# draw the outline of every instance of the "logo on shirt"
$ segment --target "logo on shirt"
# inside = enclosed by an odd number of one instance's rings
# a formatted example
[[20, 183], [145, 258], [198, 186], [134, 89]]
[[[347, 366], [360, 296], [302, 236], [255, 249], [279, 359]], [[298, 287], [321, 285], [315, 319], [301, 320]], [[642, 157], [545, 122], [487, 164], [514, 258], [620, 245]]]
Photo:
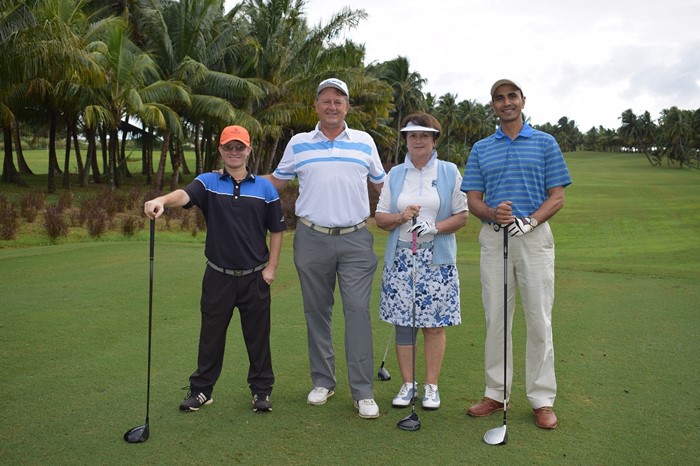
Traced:
[[435, 180], [432, 180], [431, 185], [432, 188], [437, 188], [437, 179], [433, 179]]

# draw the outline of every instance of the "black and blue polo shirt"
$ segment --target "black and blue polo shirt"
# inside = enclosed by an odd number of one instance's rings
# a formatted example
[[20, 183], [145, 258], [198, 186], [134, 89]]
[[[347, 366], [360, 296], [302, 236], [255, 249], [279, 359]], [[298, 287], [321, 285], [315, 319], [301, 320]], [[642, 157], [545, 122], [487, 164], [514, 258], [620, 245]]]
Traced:
[[205, 173], [197, 176], [185, 189], [191, 200], [184, 208], [191, 208], [194, 204], [201, 209], [206, 220], [207, 228], [205, 247], [205, 257], [218, 266], [228, 269], [241, 270], [252, 269], [268, 261], [267, 232], [281, 232], [285, 230], [285, 225], [278, 193], [270, 181], [249, 172], [248, 176], [238, 184], [229, 174]]

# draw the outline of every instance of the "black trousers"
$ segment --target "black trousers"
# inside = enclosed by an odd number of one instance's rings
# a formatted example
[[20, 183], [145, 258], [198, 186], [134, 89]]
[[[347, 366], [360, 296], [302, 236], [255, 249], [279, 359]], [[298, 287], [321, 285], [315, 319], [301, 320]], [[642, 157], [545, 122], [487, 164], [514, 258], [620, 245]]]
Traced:
[[271, 360], [270, 341], [270, 287], [262, 277], [262, 271], [256, 272], [240, 277], [236, 277], [219, 272], [207, 266], [202, 281], [201, 310], [201, 325], [197, 369], [190, 377], [190, 389], [210, 395], [222, 371], [225, 349], [227, 331], [235, 307], [239, 310], [242, 332], [248, 354], [249, 368], [247, 380], [253, 394], [271, 394], [274, 377]]

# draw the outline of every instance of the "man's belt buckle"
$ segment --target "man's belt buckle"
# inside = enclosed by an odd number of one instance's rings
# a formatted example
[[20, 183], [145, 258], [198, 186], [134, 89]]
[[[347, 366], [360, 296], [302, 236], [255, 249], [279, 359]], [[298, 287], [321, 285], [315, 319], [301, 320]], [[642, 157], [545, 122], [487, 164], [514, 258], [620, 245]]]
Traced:
[[335, 236], [337, 236], [341, 234], [341, 230], [347, 229], [345, 228], [336, 227], [334, 228], [328, 228], [328, 235]]

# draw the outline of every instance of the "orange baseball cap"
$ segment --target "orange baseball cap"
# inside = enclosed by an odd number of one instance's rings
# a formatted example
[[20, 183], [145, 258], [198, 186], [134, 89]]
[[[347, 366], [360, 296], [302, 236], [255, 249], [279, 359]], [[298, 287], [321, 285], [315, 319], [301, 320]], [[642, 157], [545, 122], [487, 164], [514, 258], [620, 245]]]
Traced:
[[219, 142], [221, 146], [231, 141], [235, 140], [239, 141], [243, 143], [248, 147], [250, 146], [250, 137], [248, 131], [244, 128], [240, 126], [236, 125], [232, 125], [224, 128], [221, 134]]

